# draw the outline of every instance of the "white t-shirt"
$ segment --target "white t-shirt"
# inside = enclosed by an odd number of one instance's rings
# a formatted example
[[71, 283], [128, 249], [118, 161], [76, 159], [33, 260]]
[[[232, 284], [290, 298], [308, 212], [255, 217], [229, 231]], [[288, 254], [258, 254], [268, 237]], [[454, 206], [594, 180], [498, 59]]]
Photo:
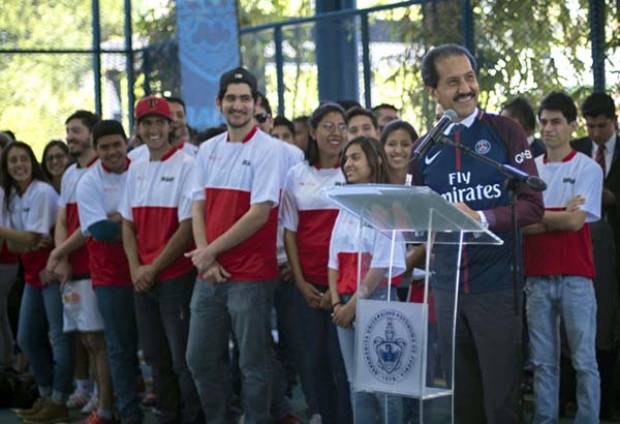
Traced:
[[339, 167], [321, 169], [304, 162], [293, 167], [288, 173], [283, 192], [280, 215], [283, 227], [292, 232], [296, 232], [297, 247], [302, 270], [305, 278], [315, 284], [328, 285], [327, 269], [329, 246], [333, 227], [340, 209], [321, 193], [324, 188], [345, 183], [345, 178]]
[[[127, 177], [127, 171], [119, 174], [111, 172], [105, 168], [101, 161], [97, 161], [82, 177], [77, 188], [76, 197], [78, 205], [79, 219], [81, 231], [88, 236], [88, 228], [95, 223], [106, 220], [110, 214], [118, 212]], [[131, 286], [131, 279], [126, 256], [121, 241], [109, 242], [97, 241], [90, 237], [86, 240], [89, 253], [91, 276], [93, 286], [103, 285], [124, 286]]]
[[[21, 197], [15, 191], [11, 194], [9, 210], [11, 226], [15, 229], [44, 235], [51, 236], [51, 231], [55, 224], [58, 210], [58, 195], [51, 185], [37, 180], [33, 180]], [[45, 248], [32, 252], [28, 252], [21, 255], [21, 260], [24, 267], [24, 281], [34, 287], [42, 287], [39, 273], [46, 265], [51, 248]]]
[[353, 294], [357, 289], [359, 252], [361, 252], [362, 263], [361, 268], [361, 275], [362, 281], [370, 268], [386, 268], [385, 279], [379, 286], [387, 286], [387, 277], [391, 266], [392, 285], [398, 285], [406, 268], [405, 261], [405, 242], [398, 234], [395, 240], [393, 257], [391, 257], [392, 240], [385, 235], [377, 231], [368, 224], [363, 224], [360, 235], [360, 220], [355, 216], [345, 210], [341, 209], [334, 225], [330, 243], [328, 268], [338, 271], [337, 285], [339, 294]]
[[[137, 162], [143, 160], [149, 160], [150, 156], [149, 150], [147, 144], [143, 144], [128, 152], [127, 157], [133, 162]], [[182, 150], [189, 155], [193, 157], [197, 156], [198, 148], [196, 145], [189, 143], [181, 143], [176, 146], [182, 146]]]
[[[135, 226], [138, 245], [138, 254], [141, 264], [150, 264], [157, 258], [179, 226], [180, 222], [191, 218], [191, 201], [187, 195], [190, 189], [192, 171], [194, 164], [194, 158], [188, 155], [178, 146], [174, 146], [158, 161], [143, 160], [131, 163], [126, 179], [126, 183], [119, 210], [124, 219], [132, 221]], [[166, 280], [190, 273], [192, 267], [191, 262], [180, 252], [179, 257], [158, 276], [159, 280]]]
[[272, 202], [274, 206], [266, 224], [250, 237], [228, 251], [218, 255], [218, 261], [231, 275], [231, 280], [246, 281], [270, 280], [276, 278], [278, 274], [276, 253], [277, 209], [283, 176], [283, 168], [288, 157], [282, 154], [282, 144], [255, 127], [241, 142], [229, 142], [227, 132], [206, 141], [200, 146], [196, 165], [192, 196], [195, 201], [204, 201], [206, 236], [207, 242], [211, 242], [224, 233], [247, 212], [252, 204]]

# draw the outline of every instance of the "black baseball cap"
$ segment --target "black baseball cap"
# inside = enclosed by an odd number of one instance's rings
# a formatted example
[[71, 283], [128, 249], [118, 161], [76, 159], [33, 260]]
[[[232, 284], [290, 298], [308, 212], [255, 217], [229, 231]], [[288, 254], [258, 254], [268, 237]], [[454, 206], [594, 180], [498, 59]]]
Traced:
[[238, 67], [226, 72], [222, 75], [220, 79], [219, 88], [220, 94], [223, 94], [226, 90], [229, 84], [238, 83], [244, 83], [249, 85], [253, 94], [257, 91], [257, 81], [255, 77], [249, 71], [242, 67]]

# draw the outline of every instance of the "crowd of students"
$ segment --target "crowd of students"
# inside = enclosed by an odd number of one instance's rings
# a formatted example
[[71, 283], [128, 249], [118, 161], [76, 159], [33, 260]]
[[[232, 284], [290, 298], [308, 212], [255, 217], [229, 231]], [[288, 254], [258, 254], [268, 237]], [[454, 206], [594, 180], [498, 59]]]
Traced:
[[[66, 142], [53, 140], [45, 148], [41, 165], [28, 144], [6, 139], [1, 154], [0, 273], [0, 366], [30, 368], [41, 395], [31, 408], [16, 412], [24, 422], [47, 423], [67, 420], [70, 408], [83, 408], [86, 423], [142, 422], [138, 350], [152, 371], [153, 390], [160, 423], [228, 423], [240, 418], [233, 405], [239, 397], [245, 423], [300, 422], [290, 403], [291, 389], [299, 379], [310, 423], [418, 422], [405, 398], [360, 392], [353, 385], [356, 301], [362, 298], [399, 300], [387, 286], [408, 286], [410, 271], [424, 262], [424, 246], [408, 247], [399, 242], [390, 261], [390, 239], [366, 226], [362, 233], [364, 262], [358, 265], [358, 220], [326, 199], [323, 189], [344, 184], [428, 185], [448, 199], [454, 183], [450, 172], [468, 174], [459, 188], [501, 186], [503, 176], [482, 168], [449, 146], [435, 146], [426, 154], [439, 160], [410, 160], [419, 133], [386, 103], [369, 110], [347, 101], [322, 103], [306, 118], [273, 117], [267, 97], [258, 91], [256, 78], [242, 67], [221, 75], [217, 106], [227, 124], [198, 135], [187, 128], [181, 99], [147, 96], [135, 106], [136, 130], [131, 141], [120, 123], [80, 110], [66, 118]], [[577, 422], [597, 423], [601, 396], [595, 340], [597, 322], [592, 245], [588, 223], [615, 219], [615, 145], [600, 147], [616, 136], [615, 110], [596, 109], [583, 114], [612, 127], [605, 140], [593, 135], [589, 153], [576, 153], [569, 143], [576, 125], [577, 109], [566, 93], [550, 93], [539, 107], [542, 141], [533, 139], [532, 110], [523, 99], [508, 103], [499, 117], [479, 110], [475, 61], [464, 48], [447, 44], [430, 51], [422, 68], [426, 87], [441, 107], [456, 110], [460, 123], [445, 130], [448, 137], [543, 178], [550, 188], [542, 195], [520, 190], [518, 207], [524, 238], [526, 313], [531, 352], [526, 361], [534, 376], [535, 422], [555, 421], [559, 413], [558, 318], [562, 318], [577, 379]], [[456, 419], [463, 423], [517, 423], [522, 307], [502, 283], [509, 273], [510, 241], [505, 189], [497, 188], [497, 195], [455, 201], [457, 207], [502, 236], [504, 247], [469, 248], [462, 267], [456, 347]], [[15, 342], [6, 310], [7, 297], [22, 264], [24, 285]], [[449, 305], [441, 271], [430, 280], [438, 297], [439, 343], [449, 352], [442, 306]], [[603, 389], [605, 414], [612, 406], [607, 375]], [[608, 95], [593, 94], [587, 101], [608, 104]], [[272, 335], [272, 309], [277, 317], [277, 342]], [[362, 281], [357, 282], [358, 266], [362, 266]]]

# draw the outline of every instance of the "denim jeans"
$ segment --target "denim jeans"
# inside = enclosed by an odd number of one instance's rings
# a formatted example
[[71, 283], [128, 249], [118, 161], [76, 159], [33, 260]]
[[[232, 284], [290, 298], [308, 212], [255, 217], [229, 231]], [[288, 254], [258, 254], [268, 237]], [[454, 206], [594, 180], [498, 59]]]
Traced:
[[214, 284], [200, 279], [196, 281], [191, 304], [191, 319], [190, 332], [187, 350], [187, 361], [197, 387], [208, 424], [227, 424], [231, 390], [230, 376], [227, 365], [228, 361], [229, 335], [232, 330], [239, 347], [239, 366], [241, 371], [243, 384], [242, 388], [245, 423], [250, 424], [269, 422], [270, 416], [272, 365], [271, 336], [269, 332], [270, 317], [274, 281], [229, 281], [219, 284]]
[[71, 392], [72, 388], [74, 361], [74, 346], [72, 334], [63, 332], [63, 308], [59, 284], [51, 284], [41, 288], [35, 288], [26, 283], [24, 290], [19, 317], [18, 344], [30, 362], [33, 373], [41, 395], [46, 397], [51, 393], [52, 400], [59, 402], [65, 402]]
[[[349, 328], [337, 327], [339, 343], [347, 373], [351, 387], [351, 398], [353, 409], [354, 424], [373, 424], [378, 423], [395, 424], [399, 424], [403, 423], [403, 398], [398, 396], [357, 391], [353, 384], [353, 376], [355, 360], [355, 330], [353, 327]], [[378, 288], [367, 298], [377, 300], [387, 300], [388, 288]], [[390, 290], [390, 299], [396, 302], [397, 298], [396, 289]], [[349, 301], [350, 296], [340, 296], [345, 303]]]
[[98, 286], [94, 288], [100, 312], [103, 320], [104, 330], [112, 381], [117, 400], [118, 407], [121, 417], [125, 419], [140, 419], [142, 414], [136, 388], [137, 344], [137, 335], [136, 320], [134, 308], [134, 300], [133, 287], [103, 286]]
[[157, 395], [158, 407], [162, 414], [158, 420], [163, 423], [194, 423], [203, 421], [203, 416], [195, 386], [185, 360], [190, 318], [189, 307], [195, 276], [194, 272], [168, 280], [157, 282], [149, 291], [134, 294], [138, 332], [146, 363], [152, 367], [155, 393]]
[[[303, 337], [304, 351], [301, 358], [305, 364], [306, 370], [300, 370], [302, 385], [304, 381], [304, 373], [309, 374], [310, 378], [308, 390], [312, 390], [318, 404], [318, 411], [321, 415], [323, 424], [343, 424], [352, 423], [353, 419], [349, 386], [345, 367], [340, 349], [336, 327], [332, 320], [330, 311], [310, 307], [301, 293], [297, 289], [296, 298], [296, 305], [302, 324], [301, 333]], [[323, 292], [328, 288], [326, 286], [314, 285], [317, 289]]]
[[534, 423], [555, 423], [558, 419], [560, 337], [559, 330], [560, 318], [564, 325], [571, 354], [571, 360], [577, 376], [577, 412], [574, 423], [595, 423], [599, 421], [600, 396], [600, 381], [595, 352], [596, 322], [596, 314], [597, 308], [592, 280], [588, 278], [576, 276], [552, 276], [548, 277], [529, 277], [525, 288], [527, 301], [526, 308], [530, 339], [531, 361], [534, 367], [534, 390], [536, 405]]

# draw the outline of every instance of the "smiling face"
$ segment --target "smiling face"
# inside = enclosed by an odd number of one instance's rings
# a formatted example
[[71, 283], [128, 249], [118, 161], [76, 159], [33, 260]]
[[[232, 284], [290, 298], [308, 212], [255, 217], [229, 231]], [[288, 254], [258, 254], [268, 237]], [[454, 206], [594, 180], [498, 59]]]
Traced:
[[438, 80], [437, 87], [429, 87], [428, 89], [432, 97], [442, 106], [443, 110], [453, 109], [461, 120], [473, 113], [478, 104], [479, 87], [476, 75], [467, 56], [457, 54], [438, 58], [435, 63], [435, 68], [438, 75]]
[[123, 136], [116, 134], [112, 134], [110, 135], [102, 136], [97, 140], [97, 144], [95, 148], [97, 154], [103, 165], [107, 168], [116, 173], [122, 173], [126, 167], [127, 147], [127, 143]]
[[66, 141], [69, 149], [69, 153], [76, 159], [79, 159], [83, 154], [91, 149], [91, 132], [87, 126], [78, 117], [67, 122], [66, 127]]
[[316, 129], [311, 129], [311, 132], [317, 143], [320, 156], [330, 157], [336, 157], [339, 155], [341, 147], [345, 140], [347, 129], [344, 116], [341, 113], [333, 111], [326, 114], [319, 122]]
[[390, 168], [394, 170], [401, 170], [409, 168], [409, 162], [413, 146], [413, 141], [407, 131], [401, 128], [389, 132], [385, 142], [384, 148]]
[[171, 124], [169, 120], [158, 115], [147, 115], [140, 119], [137, 125], [138, 134], [151, 152], [159, 152], [165, 150], [170, 147], [170, 138]]
[[217, 104], [229, 127], [237, 129], [246, 127], [254, 124], [255, 105], [255, 101], [252, 95], [251, 89], [249, 85], [245, 83], [233, 83], [228, 85], [222, 98], [217, 100]]
[[176, 140], [184, 140], [187, 136], [187, 124], [186, 119], [185, 110], [182, 104], [176, 102], [168, 101], [173, 120], [172, 123], [173, 133]]
[[25, 189], [32, 180], [32, 163], [29, 155], [27, 151], [20, 147], [14, 147], [8, 152], [7, 161], [7, 171], [9, 175], [16, 183], [22, 191]]
[[69, 162], [69, 158], [63, 149], [57, 146], [51, 146], [47, 151], [44, 159], [44, 163], [45, 167], [49, 173], [53, 177], [58, 177], [62, 176]]
[[359, 144], [351, 144], [343, 154], [343, 169], [347, 182], [351, 184], [360, 183], [369, 183], [371, 180], [372, 171], [369, 164], [367, 156]]

